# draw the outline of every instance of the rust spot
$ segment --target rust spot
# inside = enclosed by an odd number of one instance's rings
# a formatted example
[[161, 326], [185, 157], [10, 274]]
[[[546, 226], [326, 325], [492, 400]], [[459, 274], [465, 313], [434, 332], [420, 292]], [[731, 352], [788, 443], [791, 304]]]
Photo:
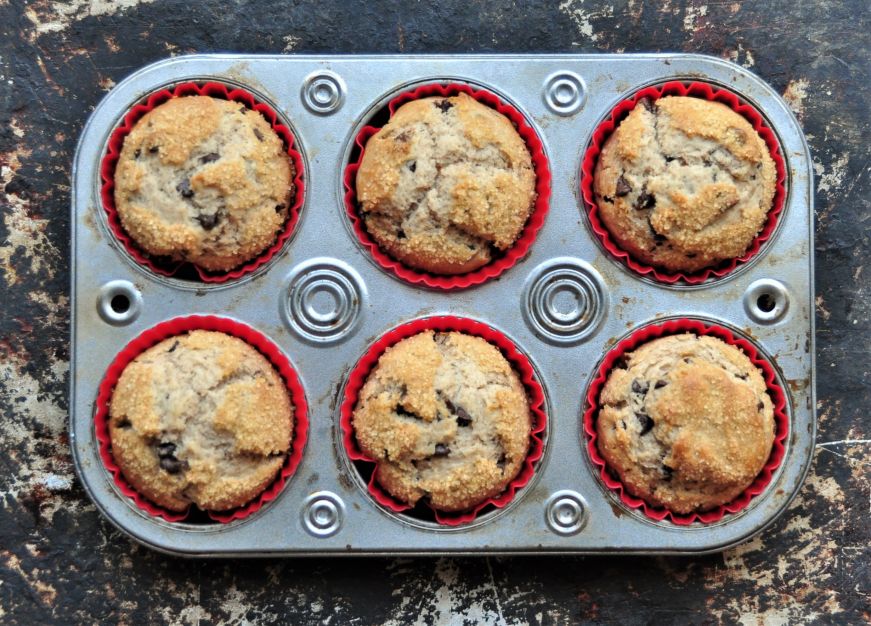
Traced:
[[609, 505], [613, 512], [615, 517], [619, 518], [625, 515], [626, 513], [617, 503], [612, 501], [608, 499]]

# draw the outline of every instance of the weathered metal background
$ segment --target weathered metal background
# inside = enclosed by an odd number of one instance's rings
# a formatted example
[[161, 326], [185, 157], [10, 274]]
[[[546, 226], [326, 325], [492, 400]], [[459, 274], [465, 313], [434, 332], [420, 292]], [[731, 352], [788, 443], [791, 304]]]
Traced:
[[[688, 621], [778, 623], [819, 620], [854, 624], [871, 619], [871, 473], [871, 445], [868, 432], [871, 277], [863, 268], [871, 234], [871, 135], [868, 79], [871, 72], [871, 16], [866, 1], [734, 3], [706, 2], [624, 3], [571, 0], [533, 7], [505, 1], [431, 3], [373, 2], [357, 6], [316, 3], [109, 0], [28, 3], [10, 0], [0, 3], [0, 170], [3, 186], [0, 231], [0, 409], [0, 497], [0, 622], [19, 623], [76, 621], [222, 623], [281, 619], [290, 622], [373, 623], [502, 622], [564, 623], [568, 622], [681, 623]], [[146, 63], [177, 53], [222, 51], [283, 52], [605, 52], [682, 50], [719, 55], [752, 69], [784, 95], [802, 123], [813, 153], [816, 178], [817, 355], [820, 428], [815, 461], [803, 492], [780, 521], [754, 541], [719, 555], [691, 558], [662, 557], [374, 559], [190, 562], [163, 556], [135, 546], [103, 521], [74, 479], [66, 433], [69, 323], [69, 171], [75, 144], [88, 113], [112, 84]]]

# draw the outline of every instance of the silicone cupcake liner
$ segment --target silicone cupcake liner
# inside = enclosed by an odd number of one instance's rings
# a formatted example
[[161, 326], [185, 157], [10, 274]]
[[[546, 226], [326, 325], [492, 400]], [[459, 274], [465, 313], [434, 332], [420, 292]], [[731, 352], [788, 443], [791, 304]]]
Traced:
[[529, 149], [536, 176], [536, 200], [529, 218], [513, 246], [488, 264], [474, 271], [458, 275], [438, 275], [411, 268], [387, 255], [370, 236], [358, 211], [356, 192], [356, 175], [365, 152], [365, 147], [370, 138], [380, 131], [380, 127], [364, 126], [355, 137], [355, 143], [359, 150], [358, 158], [346, 166], [343, 179], [345, 192], [344, 199], [346, 211], [356, 235], [380, 267], [394, 274], [404, 281], [442, 290], [459, 289], [480, 284], [499, 275], [517, 263], [528, 252], [544, 222], [549, 206], [551, 190], [551, 173], [541, 140], [520, 112], [491, 92], [460, 83], [427, 84], [399, 94], [388, 102], [388, 110], [391, 117], [402, 104], [415, 99], [436, 96], [448, 97], [464, 93], [504, 115], [512, 122]]
[[[764, 242], [770, 239], [776, 227], [784, 206], [786, 195], [786, 169], [778, 139], [757, 110], [743, 101], [733, 92], [701, 82], [668, 82], [661, 85], [644, 88], [618, 104], [607, 118], [594, 131], [591, 142], [584, 155], [581, 176], [581, 192], [592, 229], [604, 248], [614, 257], [639, 274], [667, 284], [683, 283], [689, 285], [698, 285], [708, 280], [724, 277], [758, 254]], [[671, 272], [640, 262], [618, 246], [601, 220], [593, 189], [595, 168], [600, 153], [607, 139], [641, 99], [646, 98], [654, 101], [664, 96], [689, 96], [723, 103], [745, 118], [765, 141], [776, 167], [776, 183], [774, 199], [764, 226], [743, 255], [714, 267], [708, 268], [695, 273]]]
[[[747, 507], [752, 499], [764, 491], [785, 456], [785, 441], [789, 431], [789, 419], [786, 412], [786, 394], [778, 384], [774, 369], [767, 359], [762, 356], [750, 341], [736, 336], [723, 326], [691, 319], [678, 319], [641, 327], [607, 353], [588, 389], [583, 424], [587, 439], [587, 449], [603, 483], [618, 495], [623, 504], [632, 509], [641, 510], [645, 516], [657, 521], [668, 520], [677, 525], [684, 526], [697, 522], [708, 524], [719, 521], [727, 514], [734, 514]], [[600, 392], [614, 363], [625, 355], [647, 342], [660, 337], [683, 333], [713, 336], [741, 349], [763, 373], [769, 395], [773, 401], [775, 425], [775, 438], [769, 458], [760, 473], [749, 487], [733, 501], [706, 512], [687, 514], [678, 514], [663, 508], [655, 507], [629, 493], [616, 476], [610, 472], [597, 447], [597, 435], [595, 423], [599, 408], [598, 404]]]
[[[221, 283], [239, 278], [259, 268], [278, 253], [293, 233], [298, 220], [305, 193], [305, 178], [304, 165], [301, 153], [295, 149], [295, 139], [289, 128], [283, 124], [275, 111], [269, 106], [256, 100], [255, 96], [241, 88], [216, 82], [186, 82], [150, 94], [142, 103], [132, 106], [110, 136], [106, 153], [101, 162], [100, 171], [102, 183], [101, 198], [109, 229], [131, 257], [139, 264], [159, 275], [168, 277], [176, 275], [184, 267], [193, 268], [200, 281], [207, 283]], [[228, 272], [211, 272], [190, 263], [166, 260], [149, 254], [142, 250], [123, 228], [115, 205], [114, 194], [114, 177], [124, 140], [136, 124], [145, 114], [172, 98], [202, 95], [238, 102], [263, 115], [284, 143], [294, 168], [294, 193], [288, 212], [288, 219], [272, 245], [255, 258]]]
[[185, 512], [170, 511], [150, 501], [136, 491], [125, 479], [112, 454], [109, 432], [109, 407], [113, 391], [121, 374], [128, 364], [141, 353], [168, 338], [196, 330], [218, 331], [240, 338], [263, 354], [281, 375], [290, 393], [294, 411], [294, 429], [292, 443], [284, 464], [275, 480], [256, 498], [244, 506], [224, 512], [208, 512], [208, 517], [217, 522], [224, 523], [244, 518], [259, 510], [263, 505], [275, 499], [296, 470], [301, 460], [306, 442], [308, 429], [307, 406], [304, 391], [293, 367], [278, 347], [266, 337], [249, 326], [231, 319], [213, 316], [190, 316], [171, 319], [146, 330], [127, 344], [117, 355], [110, 365], [98, 390], [95, 409], [95, 427], [100, 456], [106, 468], [113, 477], [115, 484], [122, 493], [133, 500], [138, 507], [149, 514], [171, 522], [179, 522], [189, 520], [198, 509], [192, 506]]
[[483, 338], [500, 349], [519, 375], [526, 389], [533, 418], [529, 451], [520, 472], [502, 493], [477, 505], [469, 511], [454, 513], [441, 512], [429, 507], [438, 523], [445, 526], [457, 526], [471, 522], [483, 511], [491, 507], [500, 509], [506, 506], [515, 496], [516, 492], [528, 484], [534, 474], [537, 461], [542, 457], [544, 449], [542, 435], [545, 431], [547, 418], [544, 408], [544, 392], [529, 361], [506, 336], [483, 323], [466, 318], [443, 316], [415, 320], [402, 325], [386, 333], [369, 349], [350, 373], [345, 389], [341, 410], [340, 422], [345, 450], [357, 468], [372, 469], [367, 491], [377, 503], [395, 513], [408, 513], [413, 507], [396, 499], [377, 483], [377, 462], [364, 454], [358, 446], [351, 421], [359, 393], [369, 374], [387, 349], [406, 338], [427, 330], [442, 331], [457, 331]]

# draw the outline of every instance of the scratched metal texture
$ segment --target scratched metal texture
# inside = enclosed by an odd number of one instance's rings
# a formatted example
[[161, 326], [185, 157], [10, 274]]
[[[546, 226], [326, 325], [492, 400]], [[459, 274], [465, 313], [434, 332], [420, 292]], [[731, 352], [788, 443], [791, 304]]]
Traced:
[[[571, 1], [534, 5], [500, 1], [422, 5], [398, 2], [375, 2], [353, 7], [323, 3], [147, 1], [28, 3], [13, 0], [0, 5], [0, 174], [2, 178], [0, 357], [0, 457], [5, 471], [0, 478], [0, 620], [8, 623], [95, 622], [237, 623], [280, 620], [296, 623], [711, 623], [865, 623], [871, 617], [868, 426], [871, 277], [863, 270], [869, 243], [869, 56], [871, 25], [864, 1], [736, 3], [676, 2], [666, 3]], [[90, 111], [112, 86], [144, 64], [178, 53], [222, 51], [337, 53], [392, 52], [701, 52], [733, 60], [757, 73], [785, 97], [801, 123], [814, 156], [817, 355], [819, 431], [813, 465], [806, 484], [783, 517], [754, 540], [720, 554], [701, 557], [593, 557], [312, 559], [196, 562], [167, 557], [139, 547], [104, 521], [74, 478], [67, 432], [69, 367], [69, 175], [75, 144]]]

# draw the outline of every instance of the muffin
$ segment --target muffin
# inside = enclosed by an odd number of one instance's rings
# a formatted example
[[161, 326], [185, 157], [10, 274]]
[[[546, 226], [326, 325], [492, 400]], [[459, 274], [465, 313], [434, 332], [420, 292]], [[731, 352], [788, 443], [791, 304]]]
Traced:
[[500, 113], [464, 94], [451, 97], [432, 97], [410, 101], [399, 108], [384, 127], [367, 142], [356, 178], [356, 194], [366, 230], [383, 251], [409, 267], [437, 274], [458, 274], [470, 272], [490, 262], [498, 252], [510, 248], [522, 231], [535, 203], [535, 175], [529, 150], [511, 122]]
[[271, 245], [286, 221], [293, 191], [293, 167], [282, 141], [262, 115], [240, 103], [206, 96], [190, 96], [170, 99], [144, 115], [125, 138], [115, 172], [115, 204], [123, 228], [146, 253], [176, 261], [187, 261], [209, 271], [228, 271], [254, 258]]
[[456, 332], [435, 332], [428, 330], [403, 340], [386, 350], [362, 387], [352, 415], [352, 425], [360, 449], [377, 463], [376, 481], [395, 498], [413, 505], [423, 498], [436, 510], [452, 512], [466, 510], [502, 492], [519, 473], [529, 449], [532, 420], [525, 390], [518, 376], [497, 348], [482, 338]]
[[619, 247], [641, 262], [670, 271], [695, 272], [744, 255], [765, 223], [775, 195], [776, 168], [766, 143], [744, 117], [722, 103], [692, 97], [666, 96], [653, 101], [642, 98], [604, 144], [594, 172], [594, 192], [601, 219]]
[[130, 486], [155, 503], [172, 511], [184, 511], [191, 503], [206, 511], [222, 511], [240, 507], [256, 497], [276, 478], [290, 447], [295, 415], [285, 383], [267, 359], [241, 339], [218, 332], [197, 330], [167, 339], [137, 356], [122, 372], [112, 396], [109, 409], [109, 431], [112, 455]]
[[709, 510], [732, 501], [750, 486], [769, 458], [775, 435], [774, 409], [761, 372], [742, 351], [714, 337], [683, 334], [655, 339], [626, 354], [610, 373], [600, 395], [596, 425], [598, 449], [610, 469], [615, 472], [629, 492], [651, 504], [682, 514]]

